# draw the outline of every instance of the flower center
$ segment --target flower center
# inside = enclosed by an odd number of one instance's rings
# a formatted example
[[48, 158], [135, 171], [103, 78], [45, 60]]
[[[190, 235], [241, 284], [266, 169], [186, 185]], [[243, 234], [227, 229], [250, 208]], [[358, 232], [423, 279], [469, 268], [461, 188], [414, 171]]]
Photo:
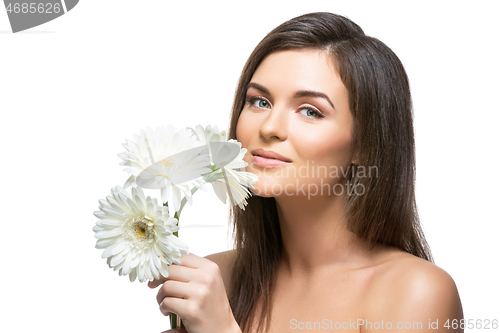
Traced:
[[174, 166], [174, 162], [171, 160], [166, 158], [159, 161], [161, 162], [163, 166], [168, 167], [172, 167]]
[[147, 236], [147, 224], [141, 221], [142, 222], [136, 222], [134, 225], [134, 233], [135, 237], [142, 240], [146, 238]]
[[128, 219], [125, 224], [126, 232], [125, 230], [124, 237], [127, 239], [137, 248], [143, 248], [147, 246], [153, 242], [155, 236], [153, 220], [149, 216], [145, 215], [146, 216], [139, 216], [132, 219]]

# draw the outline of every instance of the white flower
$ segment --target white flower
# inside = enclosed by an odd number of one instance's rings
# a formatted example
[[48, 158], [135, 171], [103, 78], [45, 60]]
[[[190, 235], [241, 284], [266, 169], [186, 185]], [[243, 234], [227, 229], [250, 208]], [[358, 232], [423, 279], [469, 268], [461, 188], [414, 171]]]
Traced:
[[241, 148], [241, 143], [235, 140], [225, 141], [226, 137], [225, 131], [219, 131], [217, 127], [212, 128], [209, 124], [205, 129], [199, 124], [195, 129], [191, 129], [201, 142], [207, 144], [209, 151], [212, 164], [212, 172], [203, 175], [203, 180], [212, 184], [214, 191], [220, 200], [225, 204], [227, 195], [231, 198], [232, 204], [237, 205], [243, 209], [247, 202], [246, 200], [251, 194], [248, 188], [254, 188], [253, 184], [257, 181], [258, 177], [251, 173], [238, 170], [244, 168], [249, 164], [242, 160], [247, 151], [245, 148]]
[[207, 182], [211, 182], [214, 191], [219, 199], [224, 203], [226, 203], [226, 194], [229, 196], [232, 204], [237, 205], [244, 210], [247, 203], [246, 200], [251, 194], [247, 187], [254, 188], [253, 184], [257, 181], [258, 177], [251, 173], [232, 170], [224, 167], [223, 169], [219, 169], [215, 172], [204, 178]]
[[198, 139], [202, 144], [206, 145], [211, 142], [225, 142], [226, 140], [226, 133], [224, 130], [220, 131], [217, 126], [213, 127], [212, 128], [210, 124], [204, 129], [201, 125], [197, 125], [194, 129], [190, 128], [194, 135], [195, 134]]
[[158, 204], [157, 200], [150, 197], [146, 197], [141, 189], [133, 187], [130, 195], [120, 187], [116, 187], [111, 190], [111, 196], [99, 201], [101, 207], [93, 214], [99, 219], [93, 229], [97, 239], [96, 248], [104, 250], [101, 257], [106, 258], [109, 266], [119, 271], [119, 275], [129, 275], [131, 282], [137, 278], [142, 282], [160, 278], [160, 275], [168, 277], [168, 266], [173, 263], [181, 264], [181, 255], [188, 254], [188, 247], [172, 233], [178, 231], [177, 220], [169, 216], [168, 208]]
[[209, 158], [206, 154], [205, 147], [188, 129], [177, 129], [171, 125], [159, 127], [154, 131], [150, 128], [141, 131], [139, 135], [135, 134], [133, 140], [127, 140], [123, 145], [127, 151], [117, 155], [123, 160], [120, 164], [128, 167], [123, 170], [131, 174], [124, 186], [126, 188], [135, 183], [142, 188], [157, 188], [161, 189], [162, 202], [169, 202], [169, 206], [174, 212], [180, 208], [181, 200], [185, 197], [191, 204], [191, 189], [199, 184], [195, 179], [211, 171], [208, 167], [210, 163]]

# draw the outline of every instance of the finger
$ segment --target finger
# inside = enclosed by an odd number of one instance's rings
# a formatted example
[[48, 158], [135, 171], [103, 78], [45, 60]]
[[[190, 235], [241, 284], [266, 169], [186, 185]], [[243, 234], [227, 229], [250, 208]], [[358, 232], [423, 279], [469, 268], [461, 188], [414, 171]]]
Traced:
[[[168, 278], [169, 277], [165, 277], [161, 276], [160, 279], [156, 279], [148, 282], [148, 287], [152, 289], [153, 289], [164, 283]], [[170, 272], [170, 269], [169, 270]], [[170, 277], [170, 274], [169, 275]]]
[[183, 314], [185, 314], [185, 310], [187, 305], [187, 300], [185, 300], [180, 298], [166, 297], [168, 298], [164, 298], [160, 304], [160, 312], [166, 316], [170, 314], [171, 313], [175, 313], [179, 316], [182, 317]]
[[152, 288], [153, 289], [169, 280], [174, 280], [182, 282], [189, 282], [192, 275], [190, 271], [193, 268], [190, 268], [174, 264], [174, 265], [169, 266], [169, 275], [170, 276], [166, 277], [161, 276], [160, 279], [156, 279], [150, 282], [148, 282], [148, 287]]
[[198, 268], [203, 267], [206, 262], [210, 260], [197, 256], [191, 253], [187, 255], [183, 255], [181, 258], [182, 264], [182, 266], [193, 268]]
[[187, 299], [189, 295], [189, 287], [187, 283], [170, 280], [167, 280], [159, 290], [157, 296], [157, 303], [160, 304], [164, 298], [168, 297], [172, 297], [181, 298]]

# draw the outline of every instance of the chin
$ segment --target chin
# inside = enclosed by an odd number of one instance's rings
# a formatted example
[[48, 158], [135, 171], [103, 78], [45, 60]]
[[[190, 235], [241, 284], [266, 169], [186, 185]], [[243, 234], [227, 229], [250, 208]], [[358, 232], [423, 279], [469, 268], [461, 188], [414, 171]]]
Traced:
[[[249, 189], [253, 195], [261, 197], [274, 197], [277, 195], [272, 193], [272, 185], [268, 184], [262, 184], [262, 180], [258, 180], [254, 185], [254, 189]], [[277, 187], [280, 185], [274, 185]]]
[[276, 197], [293, 196], [297, 195], [295, 184], [292, 180], [278, 181], [272, 178], [265, 178], [261, 177], [254, 185], [254, 189], [251, 189], [251, 191], [254, 195], [262, 197]]

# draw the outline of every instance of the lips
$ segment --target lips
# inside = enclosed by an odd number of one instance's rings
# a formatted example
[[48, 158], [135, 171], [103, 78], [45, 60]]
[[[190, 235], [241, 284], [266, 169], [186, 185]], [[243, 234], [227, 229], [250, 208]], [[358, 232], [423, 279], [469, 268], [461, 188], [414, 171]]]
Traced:
[[286, 165], [292, 162], [291, 160], [287, 158], [272, 151], [266, 151], [262, 149], [258, 149], [251, 152], [253, 162], [257, 165], [261, 167], [281, 167]]

